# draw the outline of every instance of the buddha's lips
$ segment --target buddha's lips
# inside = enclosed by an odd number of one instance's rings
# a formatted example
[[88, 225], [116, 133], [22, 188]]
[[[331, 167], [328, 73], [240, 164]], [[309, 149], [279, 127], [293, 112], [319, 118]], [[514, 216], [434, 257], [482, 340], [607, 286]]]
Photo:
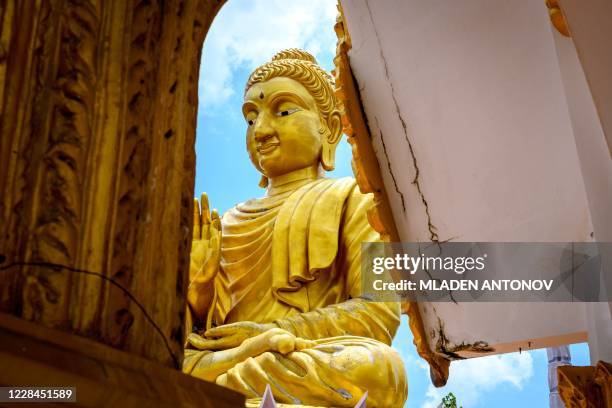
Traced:
[[257, 146], [257, 148], [256, 148], [259, 153], [265, 154], [270, 152], [280, 145], [278, 142], [271, 142], [273, 143], [268, 143], [261, 145]]

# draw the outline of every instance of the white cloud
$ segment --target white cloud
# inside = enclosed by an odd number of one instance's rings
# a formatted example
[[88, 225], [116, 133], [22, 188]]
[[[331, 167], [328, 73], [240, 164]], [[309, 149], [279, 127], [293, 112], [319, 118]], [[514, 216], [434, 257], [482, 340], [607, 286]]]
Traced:
[[509, 384], [520, 390], [523, 385], [533, 374], [533, 358], [529, 352], [491, 356], [451, 362], [449, 380], [446, 386], [442, 388], [436, 388], [431, 384], [426, 393], [426, 401], [421, 408], [434, 408], [438, 406], [444, 396], [451, 392], [457, 397], [458, 405], [465, 407], [472, 407], [480, 401], [484, 394], [492, 391], [497, 387], [503, 384]]
[[250, 71], [268, 60], [277, 52], [286, 48], [296, 47], [306, 49], [317, 57], [323, 52], [333, 53], [336, 41], [333, 27], [337, 12], [335, 0], [229, 0], [216, 17], [206, 38], [202, 58], [199, 95], [201, 104], [209, 108], [219, 107], [234, 94], [242, 92], [242, 88], [232, 88], [232, 75], [239, 68], [244, 68]]

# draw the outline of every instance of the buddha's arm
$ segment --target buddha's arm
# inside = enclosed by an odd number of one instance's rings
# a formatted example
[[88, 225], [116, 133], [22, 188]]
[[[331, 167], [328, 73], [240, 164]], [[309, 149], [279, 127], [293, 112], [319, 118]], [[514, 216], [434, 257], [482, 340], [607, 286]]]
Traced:
[[390, 345], [399, 323], [399, 304], [372, 302], [357, 298], [341, 303], [275, 321], [279, 327], [299, 337], [307, 339], [318, 339], [346, 335], [351, 335], [371, 338]]
[[278, 326], [300, 337], [308, 339], [316, 339], [343, 335], [347, 334], [372, 338], [389, 345], [399, 324], [400, 310], [399, 304], [394, 302], [386, 303], [369, 301], [361, 298], [361, 242], [375, 242], [380, 241], [380, 236], [369, 224], [367, 220], [367, 210], [373, 205], [371, 195], [364, 195], [355, 190], [348, 200], [344, 215], [340, 237], [341, 244], [339, 250], [337, 265], [345, 275], [347, 280], [347, 301], [275, 321]]

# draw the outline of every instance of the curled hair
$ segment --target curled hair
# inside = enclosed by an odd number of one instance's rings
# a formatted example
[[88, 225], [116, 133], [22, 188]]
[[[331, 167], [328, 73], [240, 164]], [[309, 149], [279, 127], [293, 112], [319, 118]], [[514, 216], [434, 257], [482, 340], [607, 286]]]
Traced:
[[314, 99], [320, 113], [327, 123], [329, 117], [337, 106], [336, 98], [334, 92], [334, 82], [332, 77], [318, 65], [314, 56], [307, 52], [299, 49], [292, 48], [281, 51], [274, 56], [271, 61], [264, 64], [259, 67], [250, 75], [245, 88], [245, 94], [251, 86], [257, 83], [266, 81], [278, 77], [287, 77], [297, 81], [304, 86]]

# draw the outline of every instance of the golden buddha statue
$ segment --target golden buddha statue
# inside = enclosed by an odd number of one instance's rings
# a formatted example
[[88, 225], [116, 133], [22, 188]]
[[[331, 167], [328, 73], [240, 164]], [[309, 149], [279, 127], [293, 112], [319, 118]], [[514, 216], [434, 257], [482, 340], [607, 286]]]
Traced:
[[262, 174], [262, 187], [266, 187], [266, 196], [246, 201], [226, 212], [221, 221], [215, 212], [209, 213], [207, 196], [202, 196], [200, 212], [197, 201], [188, 296], [188, 309], [195, 331], [188, 335], [183, 371], [192, 375], [238, 391], [253, 399], [261, 397], [268, 383], [277, 402], [298, 406], [353, 407], [368, 390], [367, 407], [401, 407], [407, 396], [407, 383], [401, 357], [389, 346], [400, 322], [399, 304], [374, 302], [361, 298], [361, 243], [379, 241], [380, 237], [367, 222], [366, 211], [372, 204], [372, 196], [360, 193], [353, 178], [327, 179], [321, 173], [334, 168], [335, 149], [342, 132], [341, 117], [336, 100], [331, 76], [318, 66], [313, 56], [301, 50], [291, 49], [280, 52], [269, 62], [256, 69], [247, 82], [242, 110], [248, 125], [246, 143], [251, 162]]

